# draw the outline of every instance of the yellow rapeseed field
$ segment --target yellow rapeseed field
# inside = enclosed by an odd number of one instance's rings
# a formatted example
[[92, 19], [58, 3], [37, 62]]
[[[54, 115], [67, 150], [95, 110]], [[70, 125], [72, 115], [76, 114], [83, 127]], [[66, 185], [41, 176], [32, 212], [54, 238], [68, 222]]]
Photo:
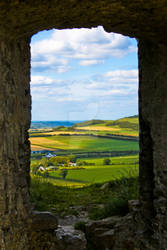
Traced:
[[[54, 150], [52, 149], [57, 145], [60, 146], [64, 146], [66, 145], [62, 142], [55, 140], [51, 140], [47, 138], [43, 137], [31, 137], [30, 139], [31, 145], [31, 149], [34, 150]], [[51, 147], [53, 146], [53, 148]]]
[[36, 151], [47, 150], [53, 151], [55, 150], [51, 148], [47, 148], [43, 146], [40, 146], [31, 144], [31, 149], [32, 151]]
[[82, 130], [86, 130], [99, 131], [120, 131], [120, 128], [114, 128], [103, 126], [87, 126], [83, 127], [77, 127], [76, 129]]
[[75, 132], [69, 131], [55, 131], [51, 132], [48, 132], [44, 134], [47, 135], [55, 135], [68, 134], [72, 135], [79, 134], [77, 135], [84, 134], [86, 133], [84, 132], [79, 132], [75, 131], [77, 132], [73, 131]]

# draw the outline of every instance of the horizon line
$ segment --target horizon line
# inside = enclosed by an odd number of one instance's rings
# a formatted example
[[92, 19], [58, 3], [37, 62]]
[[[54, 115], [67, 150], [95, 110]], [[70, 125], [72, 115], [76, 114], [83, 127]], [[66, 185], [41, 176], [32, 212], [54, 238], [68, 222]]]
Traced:
[[124, 118], [128, 118], [138, 116], [138, 114], [134, 115], [128, 116], [124, 116], [116, 119], [99, 119], [101, 118], [97, 119], [99, 118], [93, 119], [79, 120], [31, 120], [31, 122], [80, 122], [81, 120], [81, 122], [93, 120], [103, 120], [101, 121], [106, 120], [107, 121], [108, 120], [109, 121], [114, 120], [118, 120]]

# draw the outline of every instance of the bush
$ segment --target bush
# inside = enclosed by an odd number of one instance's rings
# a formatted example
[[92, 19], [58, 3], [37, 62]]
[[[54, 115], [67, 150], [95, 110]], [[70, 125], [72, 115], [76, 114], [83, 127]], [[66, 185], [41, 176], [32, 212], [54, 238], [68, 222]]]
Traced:
[[31, 201], [34, 205], [36, 210], [42, 211], [49, 210], [50, 208], [50, 204], [54, 204], [56, 202], [54, 198], [53, 197], [54, 192], [55, 194], [55, 189], [54, 185], [48, 182], [47, 181], [47, 180], [41, 177], [33, 176], [31, 178], [31, 185], [30, 189], [31, 197]]
[[113, 182], [111, 182], [111, 184], [117, 191], [114, 197], [112, 196], [104, 206], [103, 208], [95, 207], [94, 207], [90, 210], [89, 215], [90, 219], [97, 220], [116, 215], [124, 216], [125, 215], [129, 212], [128, 201], [134, 199], [138, 199], [138, 190], [139, 188], [138, 177], [132, 177], [126, 178], [128, 177], [122, 177], [121, 179]]
[[116, 215], [124, 216], [125, 215], [129, 212], [128, 204], [128, 200], [122, 198], [116, 197], [118, 198], [113, 198], [109, 203], [105, 205], [104, 210], [106, 214], [107, 215], [111, 216]]
[[90, 210], [89, 214], [89, 218], [95, 220], [104, 219], [104, 218], [116, 215], [122, 216], [126, 215], [129, 211], [128, 204], [128, 200], [123, 199], [118, 197], [114, 198], [112, 198], [108, 203], [104, 205], [104, 208], [99, 208], [95, 207]]
[[38, 164], [31, 164], [31, 173], [35, 175], [36, 173], [37, 175], [39, 167]]
[[73, 163], [76, 163], [76, 156], [72, 154], [71, 154], [67, 157], [69, 157], [69, 161]]
[[80, 222], [76, 222], [74, 226], [74, 227], [76, 230], [80, 230], [85, 233], [86, 231], [86, 222], [84, 221], [78, 221]]
[[62, 169], [59, 175], [63, 178], [61, 179], [65, 179], [68, 173], [68, 170], [66, 169]]
[[105, 158], [103, 161], [103, 165], [110, 165], [111, 161], [109, 158]]
[[79, 166], [85, 166], [90, 165], [85, 161], [78, 161], [77, 164]]
[[69, 157], [65, 156], [54, 156], [56, 157], [52, 157], [48, 160], [50, 164], [54, 165], [55, 166], [63, 164], [67, 164], [68, 160], [69, 162]]

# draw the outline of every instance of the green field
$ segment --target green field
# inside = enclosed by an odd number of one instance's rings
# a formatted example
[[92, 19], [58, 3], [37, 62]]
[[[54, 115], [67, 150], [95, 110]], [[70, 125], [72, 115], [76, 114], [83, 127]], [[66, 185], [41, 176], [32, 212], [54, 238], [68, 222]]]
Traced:
[[[104, 121], [100, 120], [93, 120], [84, 122], [77, 124], [70, 128], [60, 127], [48, 132], [44, 130], [37, 134], [35, 131], [34, 135], [30, 138], [32, 147], [33, 147], [39, 150], [51, 150], [58, 151], [55, 153], [63, 156], [72, 153], [78, 157], [99, 157], [97, 158], [79, 158], [80, 161], [86, 161], [87, 166], [83, 166], [83, 169], [68, 169], [68, 173], [66, 180], [62, 180], [60, 176], [61, 168], [55, 172], [51, 172], [49, 178], [51, 182], [55, 182], [58, 185], [76, 186], [102, 182], [119, 178], [122, 174], [126, 175], [136, 171], [137, 171], [136, 166], [138, 166], [138, 156], [134, 156], [114, 157], [110, 158], [111, 162], [110, 166], [104, 166], [103, 163], [104, 158], [99, 158], [100, 155], [108, 156], [108, 154], [113, 155], [129, 154], [137, 152], [139, 149], [138, 141], [134, 138], [127, 139], [118, 136], [114, 139], [109, 136], [94, 136], [98, 133], [105, 134], [121, 131], [122, 134], [124, 130], [131, 131], [135, 134], [138, 130], [138, 117], [123, 118], [115, 121], [107, 120]], [[69, 134], [60, 135], [61, 131], [67, 130]], [[94, 166], [89, 166], [93, 163]], [[94, 133], [91, 136], [90, 133]]]
[[[73, 181], [89, 183], [93, 184], [94, 183], [101, 183], [112, 180], [119, 179], [123, 176], [136, 175], [137, 175], [137, 168], [133, 165], [128, 165], [121, 166], [123, 165], [118, 165], [114, 166], [107, 166], [97, 167], [87, 166], [83, 168], [85, 169], [73, 170], [68, 170], [68, 174], [66, 178], [67, 182], [68, 181], [74, 182]], [[50, 176], [60, 178], [60, 171], [57, 171], [53, 173], [50, 173]]]
[[[95, 183], [101, 183], [118, 179], [120, 179], [123, 177], [134, 177], [138, 176], [138, 157], [136, 154], [135, 156], [113, 157], [110, 158], [111, 162], [110, 165], [103, 165], [103, 162], [104, 158], [98, 158], [84, 159], [84, 161], [88, 164], [87, 166], [67, 167], [59, 167], [59, 170], [49, 171], [48, 181], [55, 185], [62, 186], [75, 187], [81, 187], [87, 185], [89, 185]], [[68, 172], [66, 178], [64, 179], [60, 176], [62, 169], [67, 169]], [[35, 162], [33, 159], [32, 164], [36, 163]], [[92, 164], [92, 163], [95, 165], [89, 165], [89, 163]], [[35, 161], [39, 162], [39, 166], [40, 165], [40, 161]], [[79, 159], [80, 162], [83, 159]]]
[[[132, 165], [130, 164], [134, 165], [136, 164], [138, 165], [139, 158], [138, 155], [133, 155], [129, 156], [125, 156], [113, 157], [109, 157], [109, 158], [111, 161], [111, 165]], [[89, 163], [95, 163], [96, 166], [102, 166], [103, 164], [103, 160], [107, 157], [103, 158], [105, 157], [101, 157], [99, 158], [80, 158], [80, 160], [83, 160]]]
[[56, 150], [57, 149], [61, 150], [82, 151], [90, 152], [115, 151], [135, 151], [139, 150], [138, 141], [122, 140], [108, 138], [104, 138], [91, 136], [50, 136], [48, 137], [37, 137], [29, 139], [31, 140], [32, 145]]
[[83, 152], [107, 152], [105, 151], [114, 152], [127, 152], [127, 154], [131, 151], [139, 151], [138, 140], [138, 131], [139, 133], [138, 116], [133, 117], [128, 117], [113, 121], [111, 120], [92, 120], [74, 124], [72, 127], [68, 127], [60, 126], [50, 129], [44, 129], [30, 130], [30, 135], [31, 147], [33, 151], [40, 151], [45, 150], [56, 151], [60, 151], [68, 153], [72, 152], [74, 153]]

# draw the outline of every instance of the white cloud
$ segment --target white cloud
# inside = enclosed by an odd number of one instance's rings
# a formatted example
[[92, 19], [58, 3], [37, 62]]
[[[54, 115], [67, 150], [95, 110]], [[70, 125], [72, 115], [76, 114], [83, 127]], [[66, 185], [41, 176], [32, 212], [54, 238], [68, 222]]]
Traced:
[[51, 78], [40, 75], [36, 75], [38, 76], [31, 76], [31, 84], [34, 85], [46, 85], [51, 84], [55, 81]]
[[71, 67], [64, 65], [59, 65], [57, 68], [57, 72], [60, 73], [64, 73], [68, 71], [68, 69], [69, 71]]
[[106, 73], [99, 78], [102, 80], [96, 80], [98, 81], [93, 80], [89, 82], [91, 83], [87, 86], [87, 88], [92, 89], [104, 89], [108, 91], [109, 94], [112, 89], [118, 89], [119, 91], [112, 91], [112, 93], [117, 92], [117, 93], [121, 90], [122, 91], [123, 89], [124, 93], [126, 93], [130, 91], [137, 91], [138, 83], [138, 70], [117, 70], [113, 71], [110, 71]]
[[[67, 80], [61, 81], [63, 80], [57, 80], [41, 76], [32, 76], [32, 91], [33, 98], [40, 99], [44, 98], [48, 98], [55, 99], [56, 102], [80, 102], [87, 101], [95, 99], [102, 98], [117, 96], [126, 96], [134, 94], [137, 95], [138, 81], [138, 74], [137, 70], [116, 70], [114, 71], [110, 71], [105, 74], [101, 76], [102, 81], [96, 81], [91, 79], [87, 80], [75, 80], [71, 81]], [[48, 85], [53, 84], [50, 86]]]
[[112, 33], [108, 33], [104, 31], [103, 27], [96, 27], [98, 28], [86, 29], [84, 28], [78, 29], [53, 30], [51, 37], [40, 41], [32, 42], [31, 46], [32, 60], [32, 67], [37, 71], [41, 71], [51, 69], [55, 70], [59, 73], [65, 72], [70, 69], [68, 66], [70, 62], [68, 60], [76, 59], [80, 59], [79, 64], [83, 66], [87, 66], [99, 63], [103, 63], [105, 58], [114, 57], [119, 58], [123, 57], [129, 53], [134, 52], [138, 49], [136, 47], [132, 46], [130, 38], [123, 36], [119, 34]]
[[84, 66], [94, 65], [104, 63], [104, 60], [83, 60], [79, 62], [79, 65]]
[[124, 81], [134, 81], [138, 80], [138, 70], [114, 70], [116, 71], [111, 71], [106, 73], [104, 76], [109, 78], [113, 80], [117, 80], [124, 79]]

